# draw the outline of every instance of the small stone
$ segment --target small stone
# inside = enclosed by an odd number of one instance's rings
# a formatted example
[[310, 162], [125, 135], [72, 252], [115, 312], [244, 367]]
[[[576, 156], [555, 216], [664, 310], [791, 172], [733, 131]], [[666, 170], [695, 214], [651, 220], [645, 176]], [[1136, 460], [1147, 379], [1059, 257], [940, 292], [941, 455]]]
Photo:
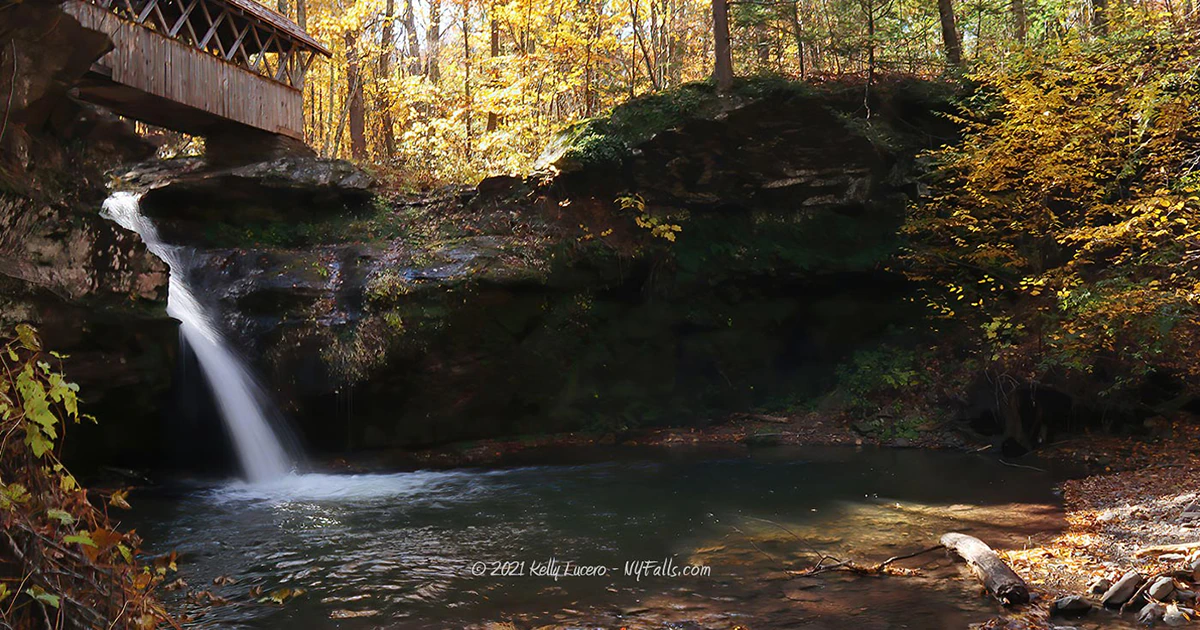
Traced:
[[1116, 510], [1106, 510], [1097, 517], [1097, 522], [1103, 523], [1107, 523], [1112, 521], [1118, 518], [1119, 514]]
[[1103, 595], [1112, 585], [1111, 579], [1103, 578], [1099, 578], [1092, 581], [1088, 587], [1088, 592], [1093, 595]]
[[1186, 559], [1186, 555], [1175, 553], [1169, 553], [1158, 556], [1158, 560], [1165, 563], [1178, 562]]
[[1181, 603], [1188, 604], [1194, 603], [1197, 599], [1197, 592], [1190, 590], [1176, 590], [1175, 595], [1175, 599]]
[[1085, 613], [1092, 608], [1092, 604], [1081, 596], [1075, 595], [1069, 595], [1057, 599], [1052, 605], [1050, 611], [1052, 615], [1072, 615]]
[[1154, 581], [1147, 591], [1147, 594], [1153, 599], [1160, 601], [1167, 601], [1173, 591], [1175, 590], [1174, 581], [1169, 577], [1163, 576]]
[[1176, 606], [1172, 605], [1167, 608], [1162, 619], [1166, 625], [1174, 627], [1181, 626], [1188, 624], [1190, 620], [1188, 614], [1186, 614], [1186, 609], [1181, 609]]
[[1126, 573], [1111, 587], [1104, 594], [1101, 601], [1102, 605], [1108, 608], [1117, 608], [1129, 601], [1134, 595], [1144, 581], [1143, 576], [1135, 570], [1131, 570]]
[[1152, 625], [1162, 619], [1166, 612], [1166, 607], [1160, 604], [1154, 603], [1149, 603], [1140, 610], [1138, 618], [1139, 623], [1147, 625]]

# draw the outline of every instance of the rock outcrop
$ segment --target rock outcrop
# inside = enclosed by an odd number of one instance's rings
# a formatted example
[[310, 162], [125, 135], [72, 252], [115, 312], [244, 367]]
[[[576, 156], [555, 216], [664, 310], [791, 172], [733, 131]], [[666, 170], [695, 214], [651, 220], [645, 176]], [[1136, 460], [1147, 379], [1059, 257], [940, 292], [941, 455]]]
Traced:
[[154, 438], [174, 363], [175, 325], [165, 314], [167, 270], [136, 238], [98, 215], [106, 191], [104, 171], [123, 160], [145, 159], [155, 148], [140, 139], [127, 122], [69, 97], [72, 84], [111, 44], [104, 35], [85, 29], [50, 2], [36, 0], [7, 7], [0, 29], [0, 39], [13, 42], [17, 56], [3, 55], [0, 65], [0, 93], [12, 95], [10, 112], [7, 98], [0, 102], [0, 120], [7, 122], [0, 131], [0, 329], [27, 321], [37, 325], [47, 346], [69, 356], [64, 370], [81, 385], [88, 411], [118, 427], [111, 431], [88, 426], [72, 427], [73, 436], [67, 443], [82, 455], [101, 454], [107, 461], [152, 462], [162, 446]]
[[192, 281], [228, 317], [226, 328], [261, 365], [312, 446], [332, 449], [419, 445], [503, 435], [583, 429], [617, 432], [636, 427], [705, 423], [731, 410], [815, 393], [830, 384], [833, 369], [847, 354], [912, 319], [905, 281], [885, 269], [908, 201], [917, 191], [914, 155], [947, 129], [932, 113], [945, 102], [925, 99], [926, 84], [897, 86], [867, 125], [853, 113], [862, 94], [779, 92], [750, 100], [718, 116], [686, 120], [637, 143], [626, 157], [547, 176], [489, 179], [477, 187], [423, 198], [395, 199], [329, 213], [303, 212], [282, 223], [252, 206], [273, 205], [271, 196], [193, 206], [207, 228], [190, 232], [206, 260]]

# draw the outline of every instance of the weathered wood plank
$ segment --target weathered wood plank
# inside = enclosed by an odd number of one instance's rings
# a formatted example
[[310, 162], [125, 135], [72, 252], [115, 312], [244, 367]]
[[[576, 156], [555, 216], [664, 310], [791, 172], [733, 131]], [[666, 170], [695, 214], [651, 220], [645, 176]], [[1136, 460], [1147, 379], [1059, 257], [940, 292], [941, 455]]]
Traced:
[[[188, 19], [195, 8], [199, 4], [200, 0], [192, 0], [182, 11], [180, 18], [170, 28], [167, 33], [171, 37], [178, 37], [181, 33], [181, 28], [187, 23], [191, 31], [190, 24], [188, 24]], [[193, 42], [195, 39], [195, 35], [193, 30], [192, 35]]]
[[84, 0], [66, 0], [62, 7], [86, 27], [107, 33], [114, 42], [114, 49], [99, 62], [112, 69], [111, 79], [116, 83], [207, 112], [217, 117], [297, 138], [303, 138], [303, 95], [298, 89], [249, 71], [165, 35], [137, 25]]

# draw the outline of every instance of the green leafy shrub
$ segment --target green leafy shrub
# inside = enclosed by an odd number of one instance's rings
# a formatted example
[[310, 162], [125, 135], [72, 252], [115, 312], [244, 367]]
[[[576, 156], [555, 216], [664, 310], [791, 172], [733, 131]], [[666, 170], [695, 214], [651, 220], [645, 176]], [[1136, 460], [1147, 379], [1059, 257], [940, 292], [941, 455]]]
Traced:
[[958, 347], [969, 348], [988, 370], [1026, 382], [1052, 383], [1087, 403], [1132, 408], [1139, 405], [1142, 388], [1152, 374], [1167, 375], [1194, 396], [1200, 392], [1200, 263], [1193, 244], [1200, 239], [1200, 188], [1195, 177], [1200, 129], [1200, 73], [1194, 60], [1200, 55], [1199, 33], [1128, 20], [1102, 39], [1069, 35], [1057, 43], [1011, 57], [1002, 64], [984, 64], [972, 78], [980, 86], [956, 118], [967, 131], [963, 144], [932, 152], [937, 165], [928, 197], [913, 208], [904, 230], [910, 241], [906, 272], [924, 287], [927, 302], [944, 329], [966, 331]]
[[[153, 567], [140, 564], [136, 558], [140, 539], [132, 532], [120, 532], [107, 515], [108, 506], [128, 508], [125, 489], [101, 493], [84, 490], [60, 460], [57, 453], [69, 424], [96, 420], [79, 410], [78, 387], [67, 380], [56, 366], [63, 357], [42, 351], [40, 339], [32, 327], [20, 324], [11, 336], [0, 336], [0, 628], [66, 627], [151, 629], [170, 618], [154, 598], [154, 590], [174, 566], [174, 557], [163, 557]], [[97, 499], [107, 499], [107, 503], [92, 503]]]

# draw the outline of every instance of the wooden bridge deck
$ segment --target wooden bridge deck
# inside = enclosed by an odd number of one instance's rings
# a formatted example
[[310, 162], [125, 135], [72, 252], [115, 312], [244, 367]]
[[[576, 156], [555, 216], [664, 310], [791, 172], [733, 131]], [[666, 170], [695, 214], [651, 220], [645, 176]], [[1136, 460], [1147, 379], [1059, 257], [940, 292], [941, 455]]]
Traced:
[[65, 0], [62, 9], [88, 28], [108, 34], [115, 48], [98, 61], [79, 89], [79, 97], [143, 122], [203, 136], [239, 124], [299, 139], [303, 139], [303, 84], [305, 72], [317, 54], [329, 55], [327, 50], [288, 20], [248, 0]]

